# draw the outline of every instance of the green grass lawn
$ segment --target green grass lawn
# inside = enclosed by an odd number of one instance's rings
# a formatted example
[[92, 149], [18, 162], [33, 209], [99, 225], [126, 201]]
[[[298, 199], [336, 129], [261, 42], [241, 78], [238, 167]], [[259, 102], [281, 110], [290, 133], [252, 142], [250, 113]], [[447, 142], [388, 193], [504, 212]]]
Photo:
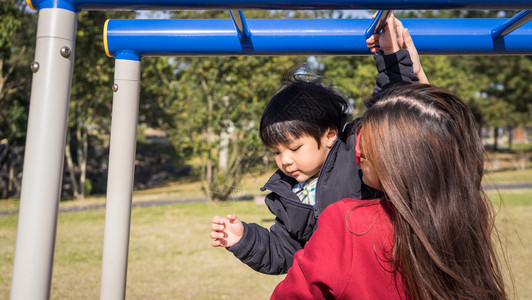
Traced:
[[[271, 276], [259, 274], [238, 261], [233, 255], [224, 249], [210, 247], [209, 222], [212, 215], [219, 214], [236, 213], [245, 221], [258, 223], [268, 227], [272, 224], [272, 216], [265, 205], [257, 205], [251, 201], [234, 201], [221, 205], [202, 203], [178, 204], [132, 209], [132, 219], [127, 286], [126, 299], [268, 299], [273, 289], [284, 276]], [[92, 210], [80, 212], [64, 213], [59, 215], [51, 294], [51, 299], [99, 299], [102, 248], [105, 210]], [[502, 206], [495, 201], [498, 212], [498, 226], [504, 241], [504, 248], [514, 275], [517, 299], [532, 299], [532, 280], [530, 276], [532, 249], [532, 190], [500, 191], [503, 202]], [[15, 241], [17, 216], [0, 216], [0, 300], [9, 298]]]
[[[268, 299], [275, 286], [284, 277], [259, 274], [243, 264], [225, 249], [210, 247], [209, 229], [211, 216], [237, 213], [244, 221], [258, 223], [268, 228], [273, 222], [273, 217], [265, 205], [257, 205], [251, 201], [229, 201], [221, 204], [204, 203], [176, 204], [132, 209], [131, 235], [126, 295], [127, 299]], [[51, 294], [51, 299], [99, 299], [105, 211], [101, 209], [59, 214]], [[497, 211], [497, 223], [503, 239], [505, 252], [514, 277], [516, 299], [532, 299], [532, 280], [529, 275], [532, 266], [532, 189], [489, 191]], [[16, 233], [17, 219], [16, 215], [0, 216], [0, 299], [9, 299]], [[133, 201], [202, 198], [199, 182], [177, 182], [153, 189], [134, 192]], [[532, 168], [522, 171], [506, 171], [492, 172], [487, 180], [496, 184], [532, 182]], [[247, 175], [237, 196], [260, 195], [259, 187], [266, 181], [268, 175]], [[60, 209], [105, 203], [105, 196], [95, 196], [82, 201], [61, 201]], [[17, 210], [18, 199], [0, 200], [0, 211]]]
[[[132, 209], [132, 218], [126, 298], [134, 299], [267, 299], [275, 286], [284, 277], [259, 274], [243, 264], [224, 248], [214, 248], [210, 246], [210, 218], [216, 214], [226, 215], [231, 212], [238, 213], [244, 220], [270, 226], [274, 220], [265, 205], [255, 205], [252, 201], [241, 201], [222, 206], [204, 203], [180, 204]], [[102, 248], [105, 213], [104, 209], [80, 212], [64, 213], [59, 215], [51, 293], [51, 299], [99, 299]], [[0, 299], [9, 299], [15, 240], [17, 216], [0, 216]]]
[[[526, 190], [518, 190], [500, 191], [500, 194], [491, 193], [491, 196], [494, 201], [497, 212], [497, 227], [500, 233], [504, 250], [514, 279], [515, 288], [514, 299], [532, 299], [532, 279], [530, 276], [530, 271], [532, 267], [532, 189]], [[497, 203], [502, 198], [502, 203]]]
[[520, 170], [498, 170], [500, 171], [489, 170], [484, 178], [484, 184], [505, 184], [528, 183], [532, 183], [532, 168], [528, 169]]

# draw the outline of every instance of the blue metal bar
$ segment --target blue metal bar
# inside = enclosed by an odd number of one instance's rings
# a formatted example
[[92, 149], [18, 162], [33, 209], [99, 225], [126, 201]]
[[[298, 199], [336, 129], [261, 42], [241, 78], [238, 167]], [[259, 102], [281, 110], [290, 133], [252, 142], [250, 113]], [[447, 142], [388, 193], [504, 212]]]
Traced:
[[238, 38], [242, 40], [250, 39], [249, 38], [251, 33], [250, 33], [243, 11], [239, 10], [238, 11], [234, 10], [229, 12], [233, 21], [238, 32]]
[[525, 24], [532, 19], [532, 10], [525, 10], [520, 12], [513, 17], [509, 19], [500, 26], [492, 30], [491, 35], [493, 39], [497, 39], [501, 37], [505, 36], [516, 29]]
[[374, 34], [376, 33], [380, 33], [386, 24], [386, 20], [391, 11], [392, 10], [382, 10], [378, 11], [373, 21], [370, 26], [365, 32], [364, 37], [365, 35], [366, 39], [370, 37]]
[[[243, 47], [232, 20], [228, 19], [194, 20], [135, 20], [113, 19], [106, 22], [104, 38], [108, 55], [115, 56], [118, 51], [129, 50], [141, 56], [211, 56], [224, 55], [228, 56], [241, 55], [368, 55], [364, 33], [372, 21], [368, 19], [247, 19], [251, 34], [250, 39], [253, 48]], [[418, 50], [422, 54], [467, 54], [471, 55], [488, 54], [532, 54], [532, 24], [525, 24], [503, 39], [494, 41], [491, 36], [492, 28], [503, 23], [506, 19], [462, 19], [458, 21], [454, 19], [402, 19], [403, 24], [409, 29]]]
[[382, 9], [393, 9], [397, 10], [411, 9], [415, 10], [428, 9], [465, 9], [469, 10], [480, 9], [532, 9], [532, 1], [528, 0], [425, 0], [301, 0], [256, 0], [252, 1], [238, 0], [206, 0], [200, 1], [178, 0], [63, 0], [26, 0], [33, 9], [54, 8], [63, 8], [81, 10], [160, 10], [183, 9], [210, 9], [227, 10], [250, 9], [297, 9], [301, 10], [308, 9], [351, 9], [355, 10]]

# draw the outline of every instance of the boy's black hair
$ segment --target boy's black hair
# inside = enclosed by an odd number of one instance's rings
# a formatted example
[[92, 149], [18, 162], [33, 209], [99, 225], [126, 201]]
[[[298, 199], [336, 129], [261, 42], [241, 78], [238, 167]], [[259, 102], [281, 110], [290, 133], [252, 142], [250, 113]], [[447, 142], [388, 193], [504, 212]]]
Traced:
[[348, 103], [343, 95], [334, 89], [323, 84], [322, 77], [312, 71], [305, 65], [296, 65], [285, 72], [281, 80], [282, 86], [271, 99], [267, 105], [262, 115], [260, 125], [260, 137], [265, 146], [272, 148], [278, 145], [288, 145], [290, 141], [287, 136], [296, 139], [306, 135], [314, 138], [320, 148], [320, 138], [329, 129], [336, 129], [340, 133], [347, 118], [346, 112], [348, 108]]

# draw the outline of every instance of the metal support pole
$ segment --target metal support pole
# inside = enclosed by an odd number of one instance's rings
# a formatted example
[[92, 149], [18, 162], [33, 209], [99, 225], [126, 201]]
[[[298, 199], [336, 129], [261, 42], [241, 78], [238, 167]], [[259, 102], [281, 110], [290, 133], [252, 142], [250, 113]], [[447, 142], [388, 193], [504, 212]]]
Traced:
[[50, 292], [58, 209], [61, 189], [65, 142], [74, 52], [75, 35], [77, 22], [77, 12], [61, 9], [44, 9], [39, 12], [39, 16], [35, 55], [35, 60], [31, 67], [34, 73], [32, 85], [26, 142], [21, 195], [11, 294], [11, 299], [49, 299]]
[[525, 10], [520, 12], [513, 17], [504, 22], [503, 24], [496, 28], [491, 31], [491, 35], [493, 39], [498, 39], [505, 36], [511, 32], [522, 26], [532, 19], [532, 10]]
[[124, 299], [125, 295], [130, 228], [131, 208], [136, 142], [136, 135], [140, 87], [140, 60], [116, 59], [115, 64], [115, 82], [113, 86], [114, 95], [113, 100], [109, 162], [104, 240], [103, 249], [101, 286], [100, 299]]
[[230, 11], [229, 12], [231, 17], [234, 23], [238, 33], [238, 38], [241, 40], [245, 39], [249, 39], [249, 38], [251, 34], [247, 25], [247, 24], [243, 11], [239, 10], [232, 10]]

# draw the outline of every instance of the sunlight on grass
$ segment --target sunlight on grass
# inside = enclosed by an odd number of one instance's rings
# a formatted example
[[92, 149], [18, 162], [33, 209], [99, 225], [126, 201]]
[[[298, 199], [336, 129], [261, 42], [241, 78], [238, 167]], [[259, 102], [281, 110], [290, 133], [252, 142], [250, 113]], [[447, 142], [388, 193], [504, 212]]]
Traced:
[[484, 183], [507, 184], [524, 183], [528, 183], [532, 184], [532, 167], [531, 169], [519, 170], [501, 171], [493, 172], [495, 171], [489, 172], [485, 177]]
[[[126, 297], [132, 299], [268, 299], [275, 286], [285, 276], [270, 276], [257, 273], [242, 263], [229, 252], [222, 248], [210, 247], [209, 229], [211, 217], [216, 214], [224, 216], [229, 213], [237, 213], [243, 221], [254, 222], [266, 227], [272, 226], [274, 217], [264, 205], [257, 205], [250, 201], [237, 201], [238, 196], [249, 199], [257, 195], [266, 195], [258, 189], [267, 181], [270, 174], [257, 175], [246, 175], [233, 200], [216, 204], [206, 202], [133, 208], [132, 213]], [[51, 299], [99, 299], [105, 210], [101, 209], [80, 212], [60, 213], [58, 220], [57, 235], [51, 293]], [[505, 190], [488, 190], [497, 211], [497, 222], [514, 279], [518, 299], [532, 299], [532, 280], [529, 275], [532, 266], [530, 262], [532, 255], [532, 189]], [[0, 300], [9, 298], [18, 215], [0, 215]], [[204, 198], [200, 183], [183, 180], [152, 189], [134, 192], [133, 202], [197, 199]], [[491, 172], [485, 183], [493, 185], [509, 183], [532, 183], [532, 169], [518, 171], [503, 171]], [[105, 196], [99, 195], [80, 201], [61, 201], [59, 208], [63, 209], [105, 204]], [[18, 199], [0, 200], [0, 211], [16, 212], [19, 204]]]
[[[257, 273], [242, 263], [224, 248], [211, 248], [209, 234], [210, 219], [214, 214], [223, 215], [236, 212], [244, 221], [253, 222], [269, 228], [273, 222], [273, 217], [265, 205], [257, 205], [250, 201], [234, 201], [221, 205], [202, 203], [180, 204], [139, 208], [133, 208], [132, 215], [128, 273], [126, 299], [268, 299], [275, 286], [285, 276], [270, 276]], [[92, 210], [59, 214], [51, 295], [51, 299], [99, 299], [103, 235], [105, 210]], [[498, 212], [497, 222], [514, 276], [518, 299], [532, 299], [532, 281], [529, 275], [531, 267], [532, 245], [532, 190], [501, 191], [503, 206], [494, 201]], [[0, 216], [0, 299], [8, 299], [11, 281], [17, 216]]]
[[497, 216], [497, 225], [502, 242], [502, 246], [506, 255], [507, 261], [513, 275], [513, 283], [517, 291], [511, 291], [509, 277], [507, 270], [503, 268], [504, 274], [506, 274], [506, 283], [514, 297], [510, 299], [532, 299], [532, 280], [530, 277], [530, 270], [532, 266], [530, 259], [532, 256], [532, 206], [504, 206], [500, 207]]
[[[181, 204], [132, 209], [127, 291], [126, 299], [235, 299], [268, 298], [276, 284], [284, 277], [259, 274], [243, 264], [224, 248], [211, 248], [209, 235], [211, 217], [216, 214], [224, 215], [235, 212], [244, 220], [257, 223], [268, 227], [272, 224], [273, 219], [266, 206], [258, 206], [250, 201], [231, 202], [225, 206], [203, 203]], [[51, 294], [51, 299], [99, 299], [102, 248], [105, 217], [105, 210], [92, 210], [82, 212], [64, 213], [59, 215]], [[8, 299], [11, 281], [17, 216], [0, 216], [0, 299]]]
[[495, 191], [489, 191], [488, 195], [496, 207], [502, 203], [506, 207], [532, 206], [532, 189], [516, 189], [514, 190], [500, 190], [499, 192]]

